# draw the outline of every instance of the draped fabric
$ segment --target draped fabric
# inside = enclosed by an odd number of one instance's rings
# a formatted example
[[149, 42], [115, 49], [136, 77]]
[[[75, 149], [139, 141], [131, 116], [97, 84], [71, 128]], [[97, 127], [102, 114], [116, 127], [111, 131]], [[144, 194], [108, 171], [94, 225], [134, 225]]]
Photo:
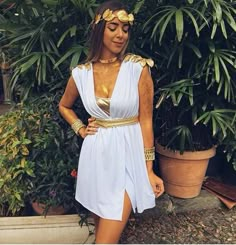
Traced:
[[[122, 215], [125, 191], [127, 191], [132, 204], [133, 212], [138, 211], [140, 214], [144, 210], [155, 206], [155, 197], [148, 178], [144, 153], [144, 148], [140, 124], [136, 124], [109, 128], [99, 128], [95, 135], [89, 135], [84, 139], [80, 155], [78, 169], [78, 174], [75, 199], [89, 210], [101, 217], [108, 219], [118, 220], [122, 220]], [[72, 70], [72, 75], [82, 100], [84, 106], [88, 113], [93, 117], [104, 119], [113, 119], [133, 117], [138, 115], [139, 105], [138, 82], [142, 71], [142, 67], [139, 62], [123, 61], [121, 65], [110, 101], [110, 116], [97, 105], [94, 89], [93, 66], [91, 62], [88, 69], [88, 66], [77, 67]]]

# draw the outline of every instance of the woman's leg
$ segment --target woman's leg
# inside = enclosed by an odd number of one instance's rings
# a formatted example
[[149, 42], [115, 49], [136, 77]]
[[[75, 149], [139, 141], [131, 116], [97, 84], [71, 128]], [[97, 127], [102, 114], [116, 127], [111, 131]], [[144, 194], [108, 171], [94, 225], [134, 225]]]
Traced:
[[106, 244], [114, 244], [118, 243], [119, 240], [122, 232], [128, 220], [129, 216], [130, 215], [132, 206], [131, 207], [131, 202], [127, 193], [128, 192], [125, 192], [124, 201], [124, 205], [122, 217], [122, 221], [112, 220], [100, 218], [99, 221], [98, 229], [96, 235], [96, 242], [97, 244], [101, 243]]

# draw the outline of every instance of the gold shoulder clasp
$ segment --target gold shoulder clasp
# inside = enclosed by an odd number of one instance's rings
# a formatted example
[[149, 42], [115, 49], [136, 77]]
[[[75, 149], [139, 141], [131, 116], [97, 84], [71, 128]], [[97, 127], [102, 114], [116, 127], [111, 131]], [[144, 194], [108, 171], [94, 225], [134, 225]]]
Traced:
[[91, 63], [89, 62], [82, 64], [76, 66], [80, 69], [84, 69], [84, 68], [88, 70], [92, 69], [91, 68]]
[[154, 65], [154, 61], [151, 59], [147, 59], [142, 57], [138, 55], [132, 54], [127, 54], [124, 59], [125, 62], [130, 61], [137, 63], [138, 62], [140, 63], [143, 68], [145, 65], [149, 65], [151, 67], [155, 66]]

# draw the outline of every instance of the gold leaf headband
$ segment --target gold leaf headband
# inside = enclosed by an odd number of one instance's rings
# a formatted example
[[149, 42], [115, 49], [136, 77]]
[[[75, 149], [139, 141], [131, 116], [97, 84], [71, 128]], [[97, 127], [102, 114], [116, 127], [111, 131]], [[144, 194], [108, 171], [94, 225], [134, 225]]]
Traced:
[[113, 14], [113, 11], [109, 9], [106, 9], [103, 14], [98, 14], [95, 16], [94, 23], [97, 24], [102, 20], [109, 21], [113, 20], [116, 16], [121, 22], [129, 22], [130, 25], [133, 25], [134, 18], [133, 14], [126, 14], [128, 13], [124, 10], [121, 10], [119, 11], [115, 14]]

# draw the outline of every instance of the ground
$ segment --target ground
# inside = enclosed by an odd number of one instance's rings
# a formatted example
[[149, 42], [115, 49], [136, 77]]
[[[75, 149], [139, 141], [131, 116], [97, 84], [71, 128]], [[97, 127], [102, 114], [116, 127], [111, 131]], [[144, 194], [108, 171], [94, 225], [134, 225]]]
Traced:
[[192, 211], [174, 214], [162, 214], [157, 217], [142, 217], [142, 215], [131, 217], [121, 238], [120, 243], [127, 244], [167, 244], [179, 243], [184, 244], [204, 244], [208, 243], [221, 244], [236, 244], [236, 207], [230, 210], [225, 207], [221, 207], [223, 208], [209, 209], [198, 211]]

